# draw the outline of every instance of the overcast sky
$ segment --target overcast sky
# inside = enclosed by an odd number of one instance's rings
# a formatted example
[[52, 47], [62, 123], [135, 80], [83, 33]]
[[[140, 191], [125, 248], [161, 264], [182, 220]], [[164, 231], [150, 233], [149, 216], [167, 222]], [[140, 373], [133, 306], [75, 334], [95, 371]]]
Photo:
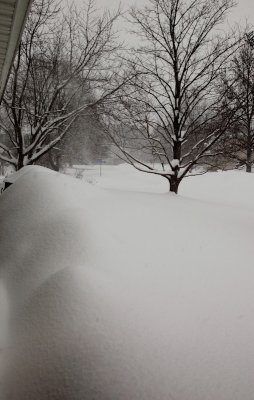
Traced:
[[[244, 25], [248, 22], [254, 26], [254, 0], [238, 0], [236, 7], [232, 9], [231, 13], [229, 16], [228, 20], [231, 26], [235, 23], [240, 23]], [[120, 2], [123, 9], [128, 9], [129, 6], [134, 5], [142, 7], [149, 0], [96, 0], [98, 7], [102, 9], [108, 8], [112, 10], [117, 9]], [[126, 42], [132, 41], [132, 36], [127, 35], [122, 32], [122, 35], [120, 32], [121, 39]], [[84, 4], [85, 0], [74, 0], [74, 2], [80, 5]], [[118, 30], [123, 30], [122, 20], [118, 27]]]
[[[237, 21], [241, 20], [245, 21], [247, 18], [250, 23], [254, 24], [254, 0], [239, 0], [237, 6], [234, 10], [232, 14], [232, 20]], [[97, 3], [100, 7], [105, 8], [113, 8], [118, 6], [119, 2], [119, 0], [97, 0]], [[141, 6], [147, 1], [145, 0], [122, 0], [121, 3], [124, 8], [128, 8], [128, 5], [136, 4], [137, 6]], [[84, 0], [75, 0], [75, 2], [80, 4], [84, 3]]]

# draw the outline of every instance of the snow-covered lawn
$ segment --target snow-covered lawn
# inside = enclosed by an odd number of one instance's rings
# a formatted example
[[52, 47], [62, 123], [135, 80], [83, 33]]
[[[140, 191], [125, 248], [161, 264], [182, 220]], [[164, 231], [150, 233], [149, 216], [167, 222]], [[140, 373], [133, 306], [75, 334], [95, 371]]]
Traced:
[[[234, 170], [225, 172], [213, 172], [203, 175], [195, 177], [189, 177], [183, 180], [180, 186], [179, 193], [181, 196], [227, 205], [250, 207], [254, 207], [254, 174], [247, 174], [243, 171]], [[136, 170], [131, 166], [124, 164], [117, 166], [113, 166], [103, 165], [100, 177], [100, 169], [98, 165], [88, 166], [83, 175], [83, 180], [89, 183], [108, 189], [113, 189], [118, 190], [157, 193], [164, 193], [168, 191], [168, 184], [166, 180], [157, 176], [140, 172]], [[68, 173], [74, 173], [70, 169]]]
[[16, 328], [13, 347], [18, 339], [19, 356], [15, 355], [12, 373], [12, 400], [42, 399], [107, 400], [253, 400], [254, 386], [254, 240], [254, 175], [241, 172], [213, 173], [194, 178], [187, 178], [180, 188], [180, 196], [169, 195], [166, 181], [157, 177], [142, 174], [125, 165], [115, 166], [102, 166], [102, 177], [98, 168], [85, 172], [83, 181], [38, 168], [23, 175], [0, 198], [2, 276], [13, 308], [13, 317]]

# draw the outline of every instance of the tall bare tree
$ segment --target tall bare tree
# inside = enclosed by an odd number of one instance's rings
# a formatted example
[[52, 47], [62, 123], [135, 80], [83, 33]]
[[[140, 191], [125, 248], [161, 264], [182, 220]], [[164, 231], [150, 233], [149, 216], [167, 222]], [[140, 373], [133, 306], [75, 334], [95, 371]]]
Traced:
[[1, 110], [1, 128], [3, 140], [0, 144], [0, 159], [10, 163], [17, 169], [25, 165], [35, 163], [46, 153], [62, 140], [79, 114], [103, 101], [114, 94], [120, 85], [119, 74], [114, 68], [114, 55], [118, 45], [115, 40], [114, 29], [114, 24], [119, 14], [119, 10], [112, 16], [108, 11], [99, 16], [93, 0], [89, 0], [81, 11], [73, 7], [63, 11], [60, 6], [60, 2], [56, 0], [35, 0], [27, 22], [15, 62], [12, 70]]
[[[148, 5], [142, 9], [131, 8], [130, 18], [134, 33], [143, 42], [132, 51], [128, 61], [129, 69], [136, 72], [135, 78], [123, 89], [120, 106], [117, 111], [107, 118], [109, 135], [122, 154], [123, 158], [139, 170], [165, 177], [169, 181], [170, 191], [177, 193], [180, 182], [199, 163], [206, 158], [214, 156], [212, 150], [213, 146], [228, 128], [234, 113], [224, 113], [224, 93], [218, 94], [217, 81], [222, 69], [226, 67], [238, 44], [238, 40], [222, 31], [222, 23], [229, 10], [233, 7], [233, 0], [150, 0]], [[152, 154], [155, 158], [155, 167], [145, 160]], [[127, 136], [123, 125], [129, 127]], [[136, 156], [143, 153], [143, 157]]]

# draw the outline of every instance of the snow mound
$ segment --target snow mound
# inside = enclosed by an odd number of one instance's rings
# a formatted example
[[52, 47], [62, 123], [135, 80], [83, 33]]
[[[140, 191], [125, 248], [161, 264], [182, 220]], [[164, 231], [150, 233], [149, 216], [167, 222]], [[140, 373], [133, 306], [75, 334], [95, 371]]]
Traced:
[[165, 194], [157, 194], [100, 189], [78, 180], [45, 170], [32, 169], [19, 178], [0, 198], [1, 240], [1, 278], [7, 290], [11, 313], [9, 368], [6, 380], [6, 396], [7, 400], [47, 399], [68, 400], [169, 400], [252, 400], [254, 389], [254, 320], [254, 269], [250, 261], [253, 257], [253, 245], [254, 215], [252, 210], [226, 206]]
[[38, 173], [42, 172], [53, 173], [53, 171], [46, 168], [40, 166], [28, 165], [29, 166], [25, 166], [21, 169], [15, 172], [13, 172], [7, 175], [4, 180], [7, 182], [12, 183], [13, 183], [19, 178], [24, 175], [28, 173], [30, 173], [34, 180], [35, 179], [36, 179]]

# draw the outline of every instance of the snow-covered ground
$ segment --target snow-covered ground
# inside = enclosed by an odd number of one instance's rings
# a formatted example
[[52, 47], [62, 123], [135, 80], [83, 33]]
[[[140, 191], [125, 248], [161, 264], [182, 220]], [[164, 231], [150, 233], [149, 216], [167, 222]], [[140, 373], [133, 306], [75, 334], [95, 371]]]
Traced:
[[11, 369], [8, 400], [46, 399], [77, 400], [253, 400], [254, 386], [254, 279], [253, 256], [254, 208], [254, 175], [241, 172], [213, 173], [194, 178], [187, 178], [180, 189], [180, 196], [169, 195], [166, 181], [157, 177], [142, 174], [125, 165], [115, 166], [103, 166], [101, 177], [98, 167], [85, 172], [82, 181], [37, 167], [19, 178], [0, 198], [1, 239], [0, 243], [2, 276], [11, 305], [14, 336], [11, 335], [14, 363]]
[[[254, 207], [254, 174], [246, 174], [244, 171], [234, 170], [223, 172], [212, 172], [204, 175], [193, 177], [189, 177], [183, 180], [178, 191], [180, 195], [186, 197], [220, 204], [249, 207]], [[83, 172], [83, 180], [92, 184], [103, 188], [135, 192], [164, 193], [168, 191], [168, 184], [165, 179], [151, 174], [147, 174], [137, 171], [131, 166], [124, 164], [117, 166], [113, 166], [103, 165], [100, 173], [100, 167], [97, 165], [87, 167]], [[74, 170], [68, 170], [68, 174], [74, 174]]]

